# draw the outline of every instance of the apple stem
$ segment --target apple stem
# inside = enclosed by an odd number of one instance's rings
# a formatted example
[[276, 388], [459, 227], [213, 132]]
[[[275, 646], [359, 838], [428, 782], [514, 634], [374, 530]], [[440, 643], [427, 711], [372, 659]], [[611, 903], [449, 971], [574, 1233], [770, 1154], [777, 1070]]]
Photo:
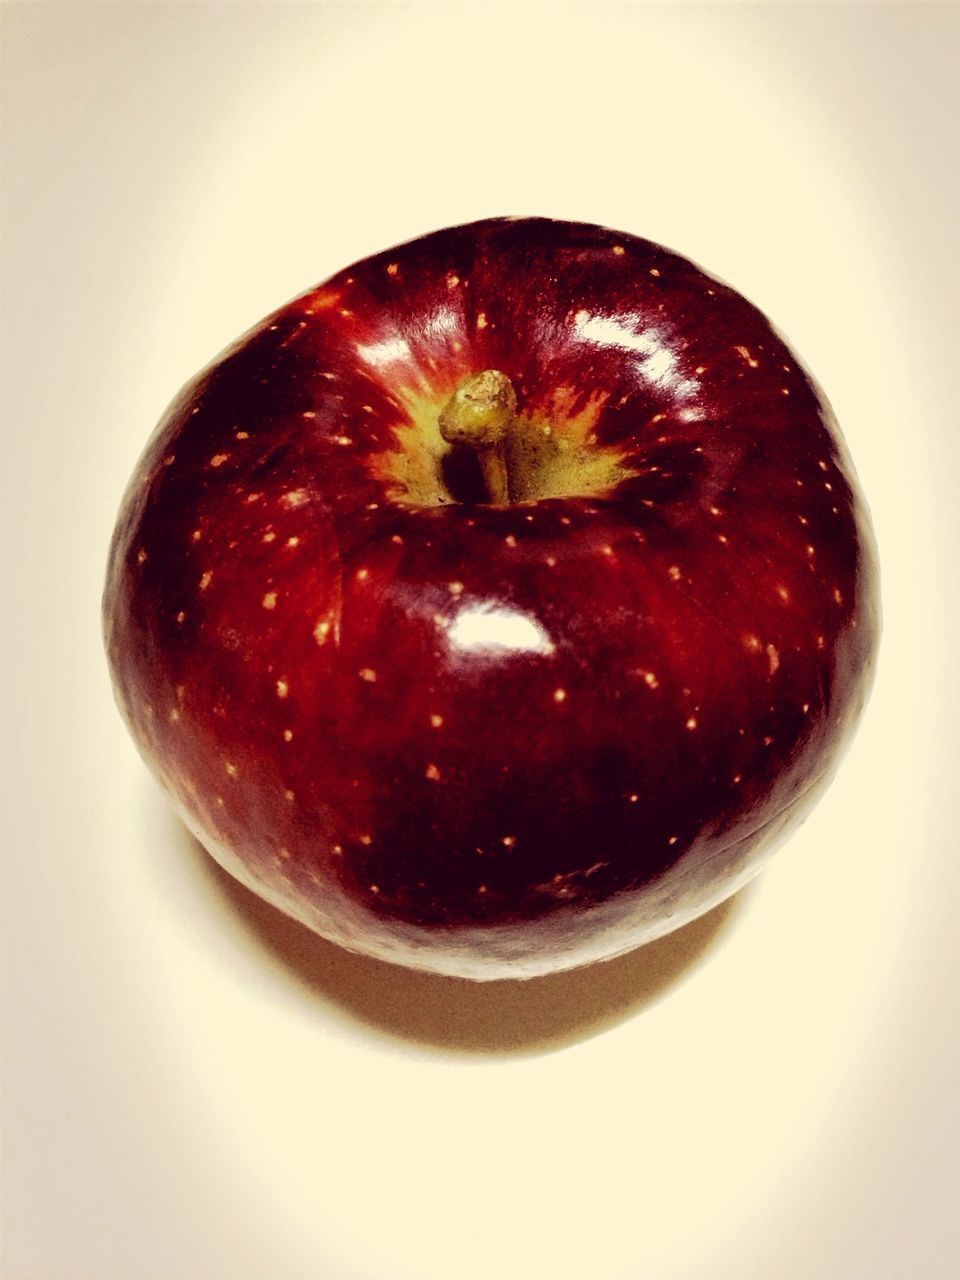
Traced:
[[468, 378], [457, 388], [439, 415], [439, 429], [444, 440], [451, 444], [465, 444], [473, 450], [479, 462], [489, 502], [498, 506], [511, 502], [510, 480], [505, 457], [504, 441], [516, 413], [516, 395], [509, 377], [499, 370], [487, 369]]

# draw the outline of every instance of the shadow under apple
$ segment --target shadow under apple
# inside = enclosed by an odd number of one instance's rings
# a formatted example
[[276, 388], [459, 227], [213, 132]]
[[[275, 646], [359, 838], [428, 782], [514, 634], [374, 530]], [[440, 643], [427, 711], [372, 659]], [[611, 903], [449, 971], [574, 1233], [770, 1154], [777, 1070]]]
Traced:
[[223, 870], [179, 820], [175, 820], [183, 850], [212, 882], [248, 935], [277, 961], [301, 987], [373, 1031], [446, 1053], [529, 1055], [551, 1051], [590, 1038], [644, 1010], [691, 973], [732, 926], [748, 892], [743, 890], [695, 921], [624, 956], [590, 966], [523, 981], [476, 982], [410, 970], [350, 952], [323, 939], [252, 893]]

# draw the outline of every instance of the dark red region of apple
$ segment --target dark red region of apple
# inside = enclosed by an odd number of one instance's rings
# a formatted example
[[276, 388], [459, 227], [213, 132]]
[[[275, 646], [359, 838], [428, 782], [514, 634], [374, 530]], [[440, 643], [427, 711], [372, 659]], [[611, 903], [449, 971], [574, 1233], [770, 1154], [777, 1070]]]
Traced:
[[[825, 399], [762, 314], [733, 290], [658, 245], [598, 227], [536, 219], [497, 219], [440, 232], [359, 263], [287, 305], [252, 330], [180, 395], [155, 433], [125, 499], [111, 554], [104, 611], [118, 699], [143, 752], [186, 819], [216, 858], [278, 906], [343, 944], [402, 962], [470, 976], [522, 976], [614, 954], [678, 925], [727, 896], [755, 870], [772, 836], [797, 815], [828, 777], [868, 689], [878, 630], [873, 547], [849, 462]], [[532, 440], [524, 490], [509, 505], [488, 504], [470, 451], [448, 453], [431, 432], [440, 408], [467, 375], [493, 367], [508, 375], [518, 395], [518, 430]]]

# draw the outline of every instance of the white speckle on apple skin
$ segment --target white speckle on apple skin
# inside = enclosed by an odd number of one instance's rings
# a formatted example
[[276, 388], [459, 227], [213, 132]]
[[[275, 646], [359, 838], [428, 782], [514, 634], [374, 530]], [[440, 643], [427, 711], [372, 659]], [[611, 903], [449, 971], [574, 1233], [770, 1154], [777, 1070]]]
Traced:
[[273, 591], [265, 593], [262, 599], [262, 607], [267, 610], [274, 610], [277, 602], [277, 593]]
[[288, 682], [284, 679], [279, 679], [276, 683], [276, 693], [278, 698], [285, 699], [288, 695], [289, 689]]

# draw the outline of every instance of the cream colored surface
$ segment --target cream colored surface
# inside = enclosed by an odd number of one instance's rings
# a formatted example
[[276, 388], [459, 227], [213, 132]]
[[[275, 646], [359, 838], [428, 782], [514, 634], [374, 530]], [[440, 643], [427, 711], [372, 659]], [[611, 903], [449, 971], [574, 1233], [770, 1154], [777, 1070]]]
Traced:
[[[948, 1275], [954, 1262], [960, 1053], [956, 1003], [956, 505], [955, 149], [957, 9], [919, 6], [594, 7], [452, 11], [432, 6], [87, 5], [4, 7], [4, 548], [5, 647], [5, 1268], [9, 1280], [487, 1280], [880, 1280]], [[829, 392], [872, 506], [884, 575], [886, 628], [878, 684], [860, 733], [828, 796], [761, 878], [729, 905], [674, 937], [607, 966], [525, 985], [480, 988], [378, 968], [316, 942], [231, 885], [198, 851], [146, 775], [112, 706], [98, 634], [98, 600], [112, 518], [149, 430], [180, 385], [247, 326], [287, 298], [364, 254], [442, 225], [512, 211], [594, 220], [663, 241], [735, 284], [773, 317]]]

